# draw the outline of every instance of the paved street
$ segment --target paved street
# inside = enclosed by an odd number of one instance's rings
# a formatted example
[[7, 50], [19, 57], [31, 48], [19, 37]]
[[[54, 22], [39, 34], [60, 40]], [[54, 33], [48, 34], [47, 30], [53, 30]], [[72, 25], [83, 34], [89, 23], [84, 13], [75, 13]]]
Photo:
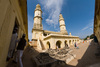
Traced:
[[79, 48], [79, 49], [72, 48], [74, 49], [74, 53], [76, 54], [76, 58], [69, 63], [69, 65], [77, 67], [85, 67], [95, 64], [100, 63], [100, 58], [97, 58], [95, 55], [95, 53], [97, 49], [97, 45], [94, 45], [93, 41], [92, 40], [91, 44], [88, 42], [78, 44]]

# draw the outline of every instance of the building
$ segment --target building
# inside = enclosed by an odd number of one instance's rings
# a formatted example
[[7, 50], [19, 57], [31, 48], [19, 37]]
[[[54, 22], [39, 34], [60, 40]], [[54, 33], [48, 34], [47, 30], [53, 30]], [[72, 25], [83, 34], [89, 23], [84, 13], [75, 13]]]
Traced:
[[51, 31], [43, 30], [42, 19], [42, 12], [41, 7], [38, 3], [36, 6], [36, 8], [34, 12], [34, 25], [32, 31], [32, 44], [34, 47], [35, 48], [39, 50], [45, 50], [51, 48], [53, 49], [60, 48], [60, 49], [65, 47], [66, 46], [71, 47], [69, 46], [73, 46], [75, 42], [79, 43], [80, 41], [79, 37], [77, 36], [72, 36], [70, 32], [70, 35], [68, 35], [68, 31], [67, 33], [65, 22], [63, 17], [61, 13], [59, 16], [59, 20], [60, 28], [60, 32], [55, 32]]
[[18, 29], [17, 34], [18, 32], [18, 39], [21, 38], [21, 37], [24, 32], [26, 35], [26, 39], [28, 39], [28, 30], [27, 15], [27, 0], [0, 0], [0, 67], [6, 67], [7, 62], [6, 61], [7, 56], [10, 43], [11, 39], [12, 33], [15, 27], [19, 28]]
[[95, 10], [94, 23], [94, 33], [98, 40], [100, 46], [100, 0], [95, 0]]

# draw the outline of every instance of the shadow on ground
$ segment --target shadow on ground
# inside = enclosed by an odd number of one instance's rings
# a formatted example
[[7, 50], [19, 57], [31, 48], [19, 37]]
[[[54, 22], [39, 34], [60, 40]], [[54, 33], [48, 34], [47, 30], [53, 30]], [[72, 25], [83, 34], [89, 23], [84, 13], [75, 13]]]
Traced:
[[[96, 51], [97, 49], [97, 45], [95, 45], [93, 41], [92, 41], [88, 48], [83, 56], [79, 61], [78, 59], [78, 63], [77, 66], [74, 66], [66, 64], [64, 61], [58, 60], [49, 56], [48, 54], [44, 53], [40, 53], [34, 49], [32, 48], [34, 47], [29, 46], [25, 49], [23, 55], [22, 59], [23, 63], [23, 67], [87, 67], [94, 64], [99, 63], [100, 63], [100, 58], [98, 58], [95, 56], [95, 52], [98, 52]], [[8, 65], [6, 66], [9, 67], [17, 67], [17, 64], [12, 63], [12, 61], [9, 61]], [[41, 56], [39, 58], [35, 59], [37, 56]], [[45, 60], [46, 61], [41, 61], [41, 59]], [[43, 57], [44, 56], [46, 57]]]
[[95, 54], [97, 51], [97, 49], [98, 45], [93, 43], [95, 42], [92, 40], [90, 44], [82, 58], [79, 60], [78, 59], [78, 63], [76, 67], [87, 67], [94, 64], [100, 63], [100, 57], [96, 57]]

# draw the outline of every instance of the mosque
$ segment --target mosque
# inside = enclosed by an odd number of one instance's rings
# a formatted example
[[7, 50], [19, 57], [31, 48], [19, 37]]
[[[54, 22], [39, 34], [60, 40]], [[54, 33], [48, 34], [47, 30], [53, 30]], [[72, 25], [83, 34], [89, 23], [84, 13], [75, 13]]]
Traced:
[[70, 47], [74, 45], [76, 43], [74, 42], [79, 43], [80, 43], [80, 38], [77, 36], [72, 36], [70, 32], [68, 36], [68, 31], [67, 33], [65, 22], [63, 17], [61, 13], [59, 16], [59, 22], [60, 26], [59, 24], [60, 30], [60, 32], [56, 32], [45, 30], [43, 30], [42, 19], [42, 12], [41, 7], [38, 3], [36, 6], [36, 8], [34, 12], [34, 23], [32, 31], [32, 44], [31, 44], [35, 49], [40, 50], [46, 50], [50, 48], [53, 49], [57, 49], [57, 48], [61, 49], [65, 47], [65, 46]]

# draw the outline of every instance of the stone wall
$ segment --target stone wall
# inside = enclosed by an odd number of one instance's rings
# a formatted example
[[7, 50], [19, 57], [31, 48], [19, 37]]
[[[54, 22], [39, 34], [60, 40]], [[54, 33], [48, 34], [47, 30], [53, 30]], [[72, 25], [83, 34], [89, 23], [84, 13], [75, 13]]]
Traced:
[[99, 42], [100, 45], [100, 0], [95, 0], [95, 11], [94, 24], [94, 33], [96, 36]]

